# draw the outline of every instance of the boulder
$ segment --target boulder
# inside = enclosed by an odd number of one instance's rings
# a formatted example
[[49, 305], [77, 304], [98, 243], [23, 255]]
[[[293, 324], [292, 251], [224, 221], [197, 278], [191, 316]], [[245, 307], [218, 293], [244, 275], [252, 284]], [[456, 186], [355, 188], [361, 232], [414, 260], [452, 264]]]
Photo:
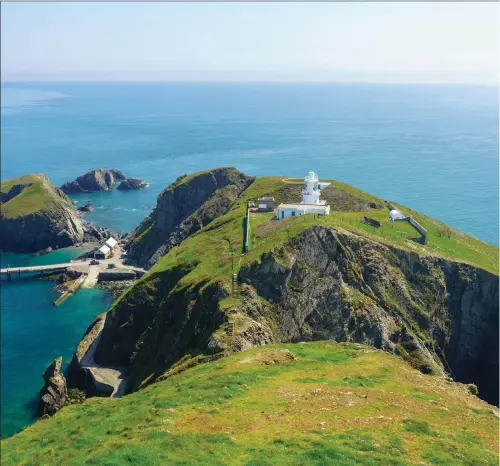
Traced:
[[92, 204], [89, 200], [84, 206], [79, 206], [77, 210], [84, 213], [88, 212], [92, 212], [93, 210]]
[[50, 364], [45, 371], [42, 376], [45, 382], [44, 387], [39, 391], [40, 401], [40, 416], [52, 415], [65, 405], [67, 396], [67, 386], [65, 377], [61, 372], [62, 357], [59, 357]]
[[125, 179], [125, 177], [121, 171], [113, 169], [108, 169], [100, 168], [88, 172], [80, 176], [76, 180], [63, 184], [60, 189], [67, 194], [85, 193], [111, 189], [115, 185], [116, 181], [120, 181]]
[[128, 178], [123, 181], [120, 184], [117, 189], [122, 190], [136, 190], [143, 189], [147, 187], [147, 183], [146, 183], [141, 180], [137, 178]]

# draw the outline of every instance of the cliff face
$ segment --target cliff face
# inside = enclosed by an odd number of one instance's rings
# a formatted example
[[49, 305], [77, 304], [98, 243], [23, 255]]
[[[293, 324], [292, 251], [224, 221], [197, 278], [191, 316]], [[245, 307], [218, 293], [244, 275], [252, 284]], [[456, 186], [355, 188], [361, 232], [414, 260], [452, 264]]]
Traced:
[[40, 403], [40, 411], [41, 415], [52, 415], [65, 405], [67, 397], [67, 389], [66, 380], [61, 371], [62, 357], [59, 357], [50, 364], [42, 376], [45, 382], [43, 388], [39, 391]]
[[150, 267], [173, 247], [179, 244], [186, 238], [229, 210], [231, 204], [255, 179], [231, 167], [223, 167], [181, 178], [162, 191], [158, 197], [156, 207], [149, 217], [143, 221], [131, 236], [128, 251], [130, 258], [143, 266]]
[[109, 313], [96, 354], [96, 360], [103, 365], [127, 365], [130, 369], [129, 390], [134, 390], [148, 383], [168, 376], [174, 365], [200, 354], [229, 353], [268, 343], [316, 340], [331, 340], [363, 343], [397, 354], [425, 373], [449, 373], [458, 381], [477, 384], [480, 397], [498, 405], [498, 276], [468, 265], [429, 256], [422, 256], [382, 244], [346, 231], [316, 226], [282, 244], [240, 270], [239, 300], [226, 300], [230, 293], [222, 283], [200, 284], [190, 288], [179, 287], [179, 282], [190, 270], [176, 269], [154, 274], [133, 287]]
[[384, 245], [350, 233], [332, 230], [322, 227], [314, 227], [267, 254], [262, 259], [241, 270], [240, 276], [275, 312], [279, 341], [292, 341], [330, 339], [368, 344], [398, 354], [423, 372], [435, 372], [448, 371], [457, 381], [477, 383], [480, 397], [498, 405], [498, 276], [471, 266], [438, 258], [421, 256]]
[[81, 242], [99, 240], [102, 236], [99, 230], [83, 222], [69, 198], [59, 189], [51, 185], [49, 179], [43, 175], [30, 175], [22, 178], [23, 183], [16, 183], [13, 187], [9, 188], [10, 179], [2, 183], [2, 201], [1, 226], [2, 250], [16, 252], [35, 252], [49, 247], [57, 248], [70, 246]]
[[73, 181], [65, 183], [61, 186], [61, 190], [67, 194], [71, 194], [91, 192], [111, 189], [115, 185], [116, 181], [120, 181], [125, 179], [125, 177], [121, 171], [113, 169], [108, 169], [101, 168], [87, 172], [80, 176]]

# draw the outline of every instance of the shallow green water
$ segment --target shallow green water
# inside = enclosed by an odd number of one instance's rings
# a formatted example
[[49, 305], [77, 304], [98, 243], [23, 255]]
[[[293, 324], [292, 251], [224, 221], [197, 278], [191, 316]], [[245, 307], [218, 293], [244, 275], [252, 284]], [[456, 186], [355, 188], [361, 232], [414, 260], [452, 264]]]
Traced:
[[[42, 373], [51, 361], [59, 356], [63, 356], [63, 363], [66, 367], [79, 341], [94, 317], [105, 310], [111, 303], [111, 296], [100, 289], [81, 289], [74, 295], [57, 307], [53, 307], [52, 303], [59, 294], [53, 290], [55, 283], [46, 279], [26, 278], [19, 280], [15, 276], [12, 282], [2, 282], [1, 287], [1, 431], [2, 437], [9, 436], [36, 420], [38, 403], [37, 393], [43, 384]], [[6, 254], [2, 256], [2, 266], [9, 264], [15, 266], [29, 265], [30, 260], [36, 265], [64, 262], [82, 253], [82, 248], [69, 248], [36, 257], [25, 254]]]

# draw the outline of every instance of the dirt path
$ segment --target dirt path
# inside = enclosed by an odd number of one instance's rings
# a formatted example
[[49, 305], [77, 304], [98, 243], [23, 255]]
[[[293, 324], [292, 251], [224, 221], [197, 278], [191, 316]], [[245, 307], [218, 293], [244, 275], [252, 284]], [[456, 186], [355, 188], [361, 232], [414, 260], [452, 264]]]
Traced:
[[105, 322], [105, 318], [104, 317], [98, 335], [80, 362], [80, 366], [83, 368], [89, 369], [94, 379], [95, 384], [98, 391], [106, 393], [110, 393], [110, 397], [119, 397], [123, 395], [126, 386], [127, 378], [123, 373], [123, 369], [117, 366], [109, 367], [105, 367], [100, 365], [95, 362], [94, 357], [95, 351], [98, 345]]

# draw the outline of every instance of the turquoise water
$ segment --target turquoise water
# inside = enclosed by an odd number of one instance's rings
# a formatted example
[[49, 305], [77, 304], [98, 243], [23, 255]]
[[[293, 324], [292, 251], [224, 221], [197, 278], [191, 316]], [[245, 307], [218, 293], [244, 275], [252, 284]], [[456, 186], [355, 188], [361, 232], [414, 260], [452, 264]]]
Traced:
[[313, 169], [322, 177], [345, 181], [385, 198], [395, 200], [446, 222], [484, 240], [498, 244], [498, 90], [494, 87], [414, 85], [206, 84], [59, 83], [55, 84], [9, 84], [2, 87], [2, 104], [9, 103], [2, 116], [2, 179], [37, 171], [46, 173], [56, 185], [71, 180], [87, 170], [102, 166], [121, 169], [126, 175], [140, 177], [152, 184], [142, 192], [122, 193], [116, 191], [75, 197], [82, 202], [91, 197], [98, 209], [87, 217], [121, 231], [130, 231], [147, 213], [145, 206], [155, 204], [158, 193], [180, 174], [222, 165], [234, 165], [253, 176], [266, 174], [300, 176]]
[[[130, 231], [144, 218], [160, 191], [181, 174], [228, 164], [253, 175], [303, 176], [312, 169], [322, 178], [340, 179], [387, 199], [395, 200], [446, 222], [484, 240], [498, 245], [498, 90], [494, 87], [413, 85], [207, 84], [60, 83], [48, 84], [12, 84], [2, 86], [2, 116], [1, 139], [2, 179], [40, 171], [58, 185], [96, 167], [119, 168], [128, 176], [139, 177], [150, 183], [150, 188], [137, 192], [113, 191], [73, 196], [80, 204], [91, 198], [96, 209], [85, 218], [121, 232]], [[2, 285], [2, 435], [12, 433], [33, 420], [33, 401], [42, 383], [41, 372], [55, 356], [69, 356], [92, 318], [107, 307], [110, 298], [98, 290], [83, 290], [56, 309], [51, 306], [54, 295], [47, 281], [34, 280]], [[23, 255], [4, 255], [2, 264], [28, 265], [30, 257]], [[73, 255], [75, 251], [57, 251], [32, 260], [57, 262], [66, 254]]]
[[[18, 281], [15, 276], [13, 282], [1, 282], [1, 433], [3, 438], [16, 432], [36, 419], [38, 403], [37, 393], [43, 384], [42, 373], [54, 358], [63, 355], [63, 364], [67, 366], [78, 343], [87, 327], [95, 316], [106, 309], [111, 303], [111, 296], [99, 289], [83, 289], [57, 307], [53, 307], [52, 302], [60, 295], [53, 290], [55, 282], [34, 278], [24, 278]], [[68, 248], [45, 255], [36, 257], [26, 254], [3, 254], [1, 267], [29, 265], [30, 259], [33, 265], [43, 265], [53, 263], [65, 262], [81, 254], [85, 248]]]

